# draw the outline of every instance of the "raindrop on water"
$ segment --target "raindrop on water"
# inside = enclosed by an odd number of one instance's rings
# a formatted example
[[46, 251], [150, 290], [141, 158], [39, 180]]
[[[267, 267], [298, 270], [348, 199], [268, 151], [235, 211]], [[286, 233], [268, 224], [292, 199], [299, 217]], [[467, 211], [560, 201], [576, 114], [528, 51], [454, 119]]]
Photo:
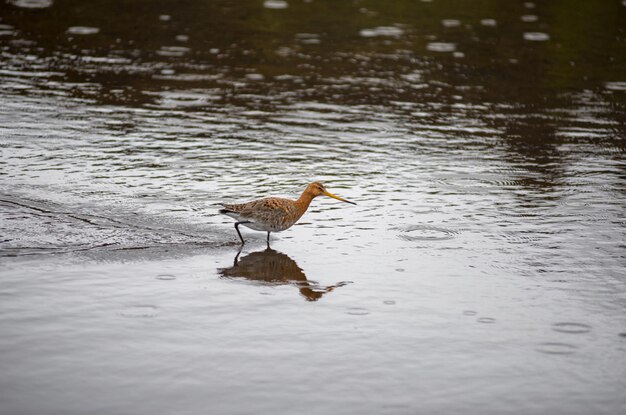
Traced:
[[131, 318], [152, 318], [157, 315], [158, 307], [153, 305], [134, 305], [127, 307], [123, 312], [119, 313], [124, 317]]
[[626, 82], [622, 82], [616, 81], [618, 82], [606, 82], [604, 85], [607, 90], [618, 91], [626, 91]]
[[414, 225], [403, 229], [400, 235], [401, 238], [408, 241], [441, 241], [453, 239], [455, 236], [455, 232], [446, 228], [428, 225]]
[[171, 274], [159, 274], [161, 275], [157, 275], [155, 278], [159, 280], [164, 280], [166, 281], [171, 280], [175, 280], [176, 278], [176, 276]]
[[456, 44], [454, 43], [438, 42], [431, 42], [427, 44], [427, 50], [435, 52], [454, 52], [456, 49]]
[[531, 41], [546, 41], [550, 39], [549, 35], [545, 33], [539, 32], [527, 32], [523, 34], [523, 38], [526, 40]]
[[519, 18], [524, 22], [528, 22], [528, 23], [532, 22], [536, 22], [538, 19], [539, 18], [535, 15], [523, 15]]
[[354, 308], [349, 308], [346, 312], [346, 314], [358, 316], [361, 316], [370, 314], [370, 313], [367, 309], [358, 307], [352, 307]]
[[187, 47], [177, 46], [162, 46], [156, 53], [161, 56], [165, 56], [178, 57], [182, 56], [189, 52], [191, 49]]
[[11, 0], [8, 2], [17, 7], [34, 9], [39, 8], [44, 8], [49, 7], [53, 4], [53, 0]]
[[374, 28], [363, 29], [359, 32], [360, 36], [365, 37], [399, 37], [404, 33], [402, 29], [392, 26], [382, 26]]
[[286, 1], [278, 0], [266, 0], [264, 3], [264, 7], [270, 9], [285, 9], [288, 7], [288, 3]]
[[460, 26], [461, 22], [459, 20], [453, 19], [445, 19], [441, 22], [444, 27], [456, 27]]
[[577, 323], [563, 322], [561, 323], [557, 323], [552, 326], [554, 331], [565, 333], [576, 334], [587, 333], [591, 331], [591, 327], [585, 324]]
[[95, 27], [78, 26], [74, 26], [67, 29], [67, 33], [71, 34], [80, 35], [88, 35], [95, 34], [99, 33], [100, 29]]
[[264, 80], [264, 75], [256, 73], [252, 73], [250, 74], [246, 74], [245, 76], [247, 79], [256, 81], [260, 81]]
[[577, 348], [573, 345], [565, 343], [553, 342], [546, 342], [538, 345], [539, 346], [535, 349], [539, 352], [547, 354], [563, 355], [568, 354], [574, 353]]

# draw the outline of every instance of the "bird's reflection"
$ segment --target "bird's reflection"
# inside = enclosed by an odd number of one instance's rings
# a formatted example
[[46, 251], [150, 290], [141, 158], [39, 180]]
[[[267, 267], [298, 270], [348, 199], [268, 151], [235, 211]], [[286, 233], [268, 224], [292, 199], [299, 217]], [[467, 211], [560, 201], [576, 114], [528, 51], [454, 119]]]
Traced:
[[221, 276], [227, 278], [244, 278], [248, 280], [271, 284], [290, 284], [298, 287], [301, 294], [307, 301], [317, 301], [325, 294], [339, 287], [347, 284], [347, 282], [342, 282], [329, 286], [322, 286], [313, 281], [309, 281], [303, 271], [294, 260], [285, 254], [274, 250], [268, 247], [267, 249], [250, 253], [240, 258], [241, 250], [237, 253], [232, 267], [219, 270]]

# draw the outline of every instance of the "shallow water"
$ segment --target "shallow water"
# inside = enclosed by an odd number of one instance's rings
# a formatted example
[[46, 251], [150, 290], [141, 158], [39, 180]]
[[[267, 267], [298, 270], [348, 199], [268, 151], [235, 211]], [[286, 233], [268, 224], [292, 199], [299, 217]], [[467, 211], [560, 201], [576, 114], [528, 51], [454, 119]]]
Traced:
[[[342, 2], [326, 1], [166, 2], [15, 0], [0, 6], [0, 413], [312, 413], [502, 413], [613, 414], [626, 410], [626, 214], [626, 97], [626, 7], [618, 2], [515, 2], [481, 1], [466, 9], [453, 1]], [[354, 206], [319, 197], [298, 225], [272, 237], [271, 249], [265, 248], [265, 234], [243, 230], [248, 242], [241, 253], [231, 219], [218, 215], [216, 204], [272, 195], [296, 197], [310, 180], [322, 180], [332, 192], [358, 203]]]

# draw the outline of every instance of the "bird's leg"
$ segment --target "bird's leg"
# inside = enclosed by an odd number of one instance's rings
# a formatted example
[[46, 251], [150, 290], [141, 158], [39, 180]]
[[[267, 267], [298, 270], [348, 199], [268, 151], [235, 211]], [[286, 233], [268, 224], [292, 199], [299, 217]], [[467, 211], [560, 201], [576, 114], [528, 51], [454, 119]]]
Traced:
[[268, 230], [267, 235], [267, 241], [266, 239], [267, 243], [268, 248], [269, 246], [270, 236], [270, 232]]
[[245, 242], [240, 232], [238, 226], [242, 223], [246, 223], [244, 222], [236, 222], [235, 225], [234, 225], [239, 237], [241, 241], [241, 244], [244, 245], [245, 243]]
[[237, 266], [238, 264], [238, 260], [243, 248], [243, 244], [238, 251], [234, 260], [234, 265], [232, 266]]

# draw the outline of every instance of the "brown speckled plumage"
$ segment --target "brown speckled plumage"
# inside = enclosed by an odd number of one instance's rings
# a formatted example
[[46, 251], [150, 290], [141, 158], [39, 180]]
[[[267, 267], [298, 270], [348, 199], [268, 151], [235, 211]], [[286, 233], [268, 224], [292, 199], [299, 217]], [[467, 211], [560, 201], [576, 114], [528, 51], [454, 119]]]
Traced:
[[309, 200], [304, 209], [300, 208], [298, 201], [283, 198], [269, 197], [249, 202], [238, 204], [223, 204], [225, 213], [235, 213], [241, 221], [250, 221], [259, 225], [266, 229], [257, 229], [277, 232], [288, 229], [304, 214], [308, 206]]
[[353, 203], [329, 193], [321, 183], [317, 182], [310, 183], [297, 200], [293, 200], [284, 198], [270, 197], [239, 204], [222, 204], [223, 208], [219, 212], [237, 220], [235, 226], [243, 245], [244, 241], [239, 231], [238, 226], [240, 224], [255, 230], [268, 232], [268, 244], [269, 242], [269, 233], [282, 231], [287, 229], [294, 225], [306, 211], [314, 197], [321, 195], [325, 195], [349, 203]]

